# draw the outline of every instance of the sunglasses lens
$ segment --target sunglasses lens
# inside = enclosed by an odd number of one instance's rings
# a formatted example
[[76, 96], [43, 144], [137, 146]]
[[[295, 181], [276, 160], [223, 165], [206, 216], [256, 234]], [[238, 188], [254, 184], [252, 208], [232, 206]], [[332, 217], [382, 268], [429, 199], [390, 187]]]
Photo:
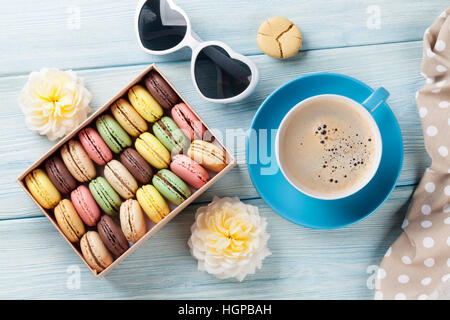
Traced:
[[211, 99], [225, 99], [235, 97], [247, 89], [251, 81], [252, 75], [250, 68], [244, 63], [238, 60], [231, 58], [227, 52], [222, 48], [218, 46], [207, 46], [200, 51], [195, 61], [194, 70], [195, 80], [199, 89], [204, 96]]
[[157, 51], [167, 50], [176, 46], [184, 39], [187, 27], [187, 23], [182, 14], [170, 8], [170, 7], [166, 0], [148, 0], [141, 9], [138, 20], [138, 30], [141, 41], [144, 47], [150, 50]]

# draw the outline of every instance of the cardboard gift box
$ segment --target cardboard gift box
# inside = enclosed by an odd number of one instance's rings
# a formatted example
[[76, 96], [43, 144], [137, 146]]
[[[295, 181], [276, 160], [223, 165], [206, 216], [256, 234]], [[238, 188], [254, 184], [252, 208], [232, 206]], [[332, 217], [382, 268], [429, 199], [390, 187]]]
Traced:
[[[235, 166], [236, 162], [235, 158], [217, 138], [207, 125], [195, 111], [158, 69], [155, 64], [152, 64], [112, 98], [102, 107], [92, 114], [81, 124], [69, 134], [55, 145], [46, 153], [26, 170], [22, 175], [17, 178], [18, 182], [29, 196], [34, 200], [37, 205], [75, 252], [91, 271], [95, 277], [102, 277], [112, 270], [112, 269], [140, 246], [162, 228], [179, 213]], [[71, 243], [66, 237], [60, 229], [57, 223], [52, 209], [48, 210], [42, 207], [33, 197], [25, 185], [25, 177], [33, 170], [40, 167], [42, 168], [44, 162], [55, 154], [59, 154], [60, 148], [67, 142], [78, 135], [79, 131], [86, 127], [91, 125], [95, 128], [95, 120], [101, 115], [109, 112], [110, 106], [121, 97], [127, 98], [128, 89], [137, 84], [141, 84], [145, 87], [143, 81], [147, 74], [152, 71], [158, 72], [179, 96], [179, 101], [185, 103], [196, 115], [213, 138], [214, 143], [222, 148], [226, 152], [227, 166], [218, 173], [207, 171], [210, 175], [210, 179], [204, 186], [199, 189], [193, 189], [193, 194], [179, 206], [170, 205], [171, 212], [162, 220], [155, 225], [145, 214], [147, 225], [147, 231], [145, 235], [135, 243], [123, 254], [115, 259], [112, 264], [102, 271], [98, 272], [89, 266], [82, 254], [80, 248], [79, 243]], [[97, 176], [103, 175], [102, 166], [96, 165]], [[118, 154], [115, 154], [113, 158], [118, 159]], [[133, 141], [133, 148], [135, 138], [132, 137]], [[88, 227], [89, 230], [96, 227]], [[68, 196], [63, 196], [63, 198], [68, 198]], [[167, 116], [167, 111], [164, 112]]]

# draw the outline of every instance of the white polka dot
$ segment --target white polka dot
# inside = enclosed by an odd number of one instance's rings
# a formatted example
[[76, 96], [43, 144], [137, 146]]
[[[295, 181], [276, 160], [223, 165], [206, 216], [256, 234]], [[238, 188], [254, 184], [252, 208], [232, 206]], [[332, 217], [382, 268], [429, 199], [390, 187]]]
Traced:
[[448, 118], [448, 124], [450, 127], [450, 118]]
[[444, 157], [448, 156], [448, 148], [444, 146], [440, 146], [438, 149], [439, 154]]
[[432, 226], [432, 222], [428, 220], [425, 220], [421, 222], [421, 226], [424, 228], [428, 228]]
[[428, 182], [425, 186], [425, 190], [430, 193], [434, 192], [435, 188], [435, 184], [432, 182]]
[[427, 267], [433, 267], [435, 263], [435, 260], [433, 258], [429, 258], [424, 260], [424, 265]]
[[438, 40], [435, 45], [435, 49], [440, 52], [444, 50], [446, 46], [446, 43], [444, 41], [440, 40]]
[[428, 126], [426, 132], [428, 136], [434, 136], [438, 133], [438, 129], [434, 126]]
[[376, 290], [374, 299], [377, 300], [382, 300], [383, 298], [383, 293], [381, 291], [377, 291]]
[[378, 270], [378, 274], [377, 275], [378, 279], [384, 279], [386, 276], [386, 272], [383, 268], [379, 268]]
[[423, 240], [423, 246], [426, 248], [432, 248], [434, 245], [434, 239], [430, 237], [425, 237]]
[[427, 278], [423, 278], [421, 281], [421, 284], [424, 286], [426, 286], [430, 284], [432, 280], [430, 277], [425, 277]]
[[437, 65], [436, 68], [437, 71], [440, 72], [446, 72], [448, 70], [445, 66], [441, 65]]
[[428, 112], [427, 108], [423, 107], [422, 106], [419, 110], [419, 114], [421, 118], [424, 118], [427, 114]]
[[395, 300], [406, 300], [406, 295], [403, 293], [397, 293], [395, 296]]
[[444, 188], [444, 192], [446, 196], [450, 196], [450, 185], [448, 185]]
[[445, 224], [450, 224], [450, 217], [447, 217], [444, 221]]
[[428, 298], [429, 297], [425, 294], [420, 294], [417, 299], [420, 300], [427, 300]]
[[436, 83], [436, 86], [439, 87], [443, 87], [446, 82], [446, 80], [442, 80], [442, 81]]
[[407, 219], [405, 218], [403, 221], [402, 225], [401, 226], [402, 230], [403, 229], [407, 227], [409, 223]]
[[425, 35], [429, 33], [429, 28], [427, 28], [424, 33]]
[[441, 89], [442, 88], [437, 88], [439, 89], [434, 89], [433, 88], [432, 93], [440, 93]]
[[438, 290], [437, 292], [436, 290], [432, 292], [429, 297], [430, 300], [436, 300], [439, 296]]
[[439, 103], [439, 107], [442, 108], [448, 108], [450, 104], [448, 101], [442, 101]]
[[447, 261], [447, 266], [450, 267], [450, 258], [448, 258]]
[[450, 237], [448, 237], [446, 241], [447, 245], [450, 246]]
[[430, 58], [435, 56], [435, 54], [429, 47], [426, 51], [427, 56], [430, 57]]
[[392, 247], [389, 247], [386, 253], [385, 252], [385, 257], [389, 257], [390, 256], [392, 251]]
[[404, 274], [400, 275], [398, 278], [398, 282], [404, 284], [409, 282], [409, 276]]
[[426, 84], [433, 84], [435, 79], [433, 78], [435, 77], [430, 77], [428, 78], [427, 76], [426, 80]]
[[430, 168], [426, 168], [426, 172], [433, 173], [435, 173], [433, 172], [435, 171]]
[[431, 207], [428, 205], [426, 204], [421, 207], [421, 212], [425, 215], [429, 215], [431, 212]]
[[450, 213], [450, 204], [446, 204], [443, 208], [443, 212], [446, 213]]
[[450, 274], [446, 274], [441, 278], [442, 282], [445, 282], [450, 279]]
[[412, 263], [411, 259], [409, 259], [411, 258], [407, 256], [403, 256], [401, 259], [403, 263], [408, 265]]
[[446, 16], [447, 16], [445, 11], [443, 11], [440, 15], [439, 17], [442, 18], [446, 18]]

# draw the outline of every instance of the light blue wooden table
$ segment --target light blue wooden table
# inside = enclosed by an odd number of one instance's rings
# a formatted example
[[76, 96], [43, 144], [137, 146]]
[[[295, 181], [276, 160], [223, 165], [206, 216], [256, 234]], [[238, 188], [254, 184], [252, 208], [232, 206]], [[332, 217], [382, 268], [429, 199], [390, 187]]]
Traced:
[[[261, 0], [245, 1], [180, 0], [176, 1], [191, 17], [193, 27], [204, 40], [222, 40], [236, 50], [251, 57], [260, 68], [261, 80], [254, 94], [244, 101], [230, 105], [220, 105], [204, 102], [195, 90], [190, 79], [189, 52], [185, 51], [168, 56], [150, 56], [138, 49], [133, 24], [136, 1], [83, 0], [77, 1], [45, 1], [17, 0], [0, 1], [0, 298], [83, 298], [87, 299], [122, 298], [172, 298], [323, 299], [370, 299], [373, 294], [374, 269], [391, 243], [396, 239], [412, 193], [429, 161], [424, 149], [420, 124], [414, 97], [423, 82], [420, 72], [422, 52], [421, 40], [425, 30], [449, 3], [443, 0], [406, 1], [402, 0], [336, 1]], [[102, 280], [96, 280], [15, 181], [22, 172], [52, 146], [52, 142], [29, 131], [17, 103], [17, 97], [30, 72], [47, 66], [75, 70], [85, 78], [85, 83], [94, 96], [92, 107], [97, 109], [152, 62], [156, 62], [185, 98], [192, 104], [211, 127], [221, 130], [228, 128], [247, 130], [258, 107], [268, 94], [287, 81], [309, 73], [326, 71], [343, 73], [358, 78], [373, 87], [383, 86], [391, 92], [389, 103], [398, 119], [403, 133], [405, 152], [404, 167], [397, 186], [387, 202], [374, 214], [362, 222], [340, 230], [324, 231], [306, 229], [283, 220], [262, 201], [252, 185], [246, 168], [243, 145], [234, 146], [239, 165]], [[215, 196], [238, 196], [244, 201], [259, 207], [261, 214], [267, 218], [272, 255], [265, 260], [262, 269], [242, 282], [231, 280], [219, 280], [208, 274], [197, 272], [196, 261], [189, 255], [187, 243], [195, 210]], [[300, 27], [304, 37], [304, 47], [299, 55], [288, 61], [278, 61], [261, 54], [255, 40], [258, 27], [263, 20], [275, 15], [288, 17]], [[80, 271], [80, 283], [73, 277]]]

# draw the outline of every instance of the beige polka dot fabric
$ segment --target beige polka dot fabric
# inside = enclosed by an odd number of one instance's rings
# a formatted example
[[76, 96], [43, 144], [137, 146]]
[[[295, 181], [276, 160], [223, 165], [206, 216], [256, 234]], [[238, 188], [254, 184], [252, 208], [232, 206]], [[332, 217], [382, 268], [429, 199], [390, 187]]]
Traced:
[[450, 8], [447, 8], [424, 34], [424, 52], [422, 64], [422, 74], [426, 79], [424, 87], [417, 92], [416, 100], [422, 125], [426, 149], [432, 160], [432, 165], [426, 171], [414, 194], [407, 214], [402, 226], [403, 230], [402, 234], [387, 251], [378, 271], [375, 295], [375, 299], [450, 299], [450, 131]]

